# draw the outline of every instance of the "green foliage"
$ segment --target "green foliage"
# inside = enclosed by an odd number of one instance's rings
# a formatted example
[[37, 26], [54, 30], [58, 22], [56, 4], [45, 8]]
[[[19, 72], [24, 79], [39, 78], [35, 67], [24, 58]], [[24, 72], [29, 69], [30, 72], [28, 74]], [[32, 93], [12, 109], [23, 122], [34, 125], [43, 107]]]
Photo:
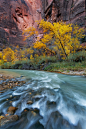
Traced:
[[73, 54], [71, 54], [69, 55], [66, 60], [69, 61], [77, 62], [81, 62], [85, 60], [86, 60], [86, 51], [79, 51], [81, 52], [77, 52]]
[[51, 63], [47, 65], [44, 69], [46, 71], [52, 71], [56, 70], [56, 72], [59, 68], [59, 64], [58, 66], [59, 62], [56, 63]]
[[46, 66], [51, 63], [57, 62], [57, 57], [53, 56], [49, 56], [43, 57], [45, 56], [42, 56], [35, 58], [28, 63], [32, 66], [33, 66], [33, 68], [37, 70], [37, 69], [44, 70], [45, 66]]
[[47, 65], [44, 70], [47, 71], [51, 71], [55, 72], [58, 71], [56, 72], [70, 71], [70, 70], [74, 71], [78, 71], [85, 70], [86, 68], [86, 61], [79, 62], [75, 62], [61, 61], [63, 62], [52, 63]]
[[34, 63], [37, 62], [35, 63], [39, 63], [39, 64], [52, 62], [53, 63], [57, 61], [59, 59], [55, 56], [39, 56], [41, 57], [34, 58]]
[[15, 69], [13, 68], [21, 69], [22, 67], [21, 66], [25, 64], [28, 64], [29, 62], [29, 60], [23, 60], [21, 61], [17, 61], [13, 64], [12, 62], [7, 62], [2, 64], [1, 67], [3, 69]]
[[2, 69], [11, 69], [13, 64], [11, 63], [13, 62], [9, 62], [9, 64], [7, 61], [5, 64], [4, 62], [1, 66]]

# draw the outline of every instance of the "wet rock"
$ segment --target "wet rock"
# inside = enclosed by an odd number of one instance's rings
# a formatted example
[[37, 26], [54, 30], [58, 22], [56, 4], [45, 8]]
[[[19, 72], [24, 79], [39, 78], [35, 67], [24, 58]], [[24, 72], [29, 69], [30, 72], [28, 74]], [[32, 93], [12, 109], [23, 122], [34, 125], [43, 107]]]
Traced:
[[35, 124], [31, 126], [31, 129], [44, 129], [44, 127], [40, 122], [36, 122]]
[[36, 112], [32, 111], [31, 112], [33, 116], [36, 116], [37, 115]]
[[1, 95], [3, 92], [0, 92]]
[[10, 106], [12, 107], [9, 107], [7, 113], [12, 114], [16, 113], [14, 112], [19, 108], [14, 107]]
[[3, 126], [10, 123], [14, 122], [18, 120], [18, 116], [16, 115], [13, 115], [9, 116], [3, 116], [0, 120], [0, 126]]
[[21, 113], [21, 118], [24, 117], [26, 117], [27, 114], [30, 110], [27, 108], [25, 108]]
[[25, 110], [24, 108], [24, 112], [28, 112], [29, 110], [27, 107]]
[[2, 78], [2, 75], [0, 73], [0, 78]]
[[39, 109], [37, 108], [33, 108], [29, 109], [31, 112], [36, 112], [34, 113], [39, 114]]
[[35, 108], [34, 107], [33, 111], [39, 114], [39, 109]]
[[47, 101], [47, 103], [49, 106], [54, 105], [56, 105], [56, 102], [52, 101], [53, 102]]
[[18, 78], [18, 79], [11, 77], [6, 76], [2, 76], [1, 78], [0, 76], [0, 91], [4, 90], [11, 89], [14, 87], [19, 86], [21, 86], [26, 83], [24, 80], [25, 79]]
[[[52, 112], [50, 116], [46, 125], [46, 128], [54, 127], [55, 129], [58, 128], [66, 129], [75, 128], [74, 125], [70, 124], [58, 111], [54, 111], [56, 112]], [[54, 124], [53, 122], [54, 120]]]
[[33, 104], [33, 102], [32, 101], [28, 101], [27, 104]]

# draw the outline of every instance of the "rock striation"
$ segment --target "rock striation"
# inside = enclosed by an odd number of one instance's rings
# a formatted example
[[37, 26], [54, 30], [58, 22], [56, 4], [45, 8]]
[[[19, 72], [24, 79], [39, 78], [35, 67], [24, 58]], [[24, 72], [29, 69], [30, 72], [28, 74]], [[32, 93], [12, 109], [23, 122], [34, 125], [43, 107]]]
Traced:
[[22, 31], [27, 28], [31, 26], [33, 26], [37, 28], [37, 24], [35, 22], [36, 20], [40, 20], [43, 18], [48, 21], [53, 22], [51, 23], [56, 22], [62, 20], [67, 22], [67, 23], [71, 22], [72, 23], [76, 23], [82, 27], [86, 27], [86, 0], [0, 0], [0, 49], [2, 44], [4, 44], [4, 45], [8, 43], [8, 45], [10, 44], [14, 45], [12, 44], [24, 45], [26, 42], [23, 41]]
[[76, 23], [79, 24], [82, 28], [82, 26], [86, 26], [86, 16], [85, 18], [86, 14], [86, 1], [84, 0], [45, 0], [44, 4], [45, 8], [45, 16], [46, 20], [53, 22], [56, 22], [61, 20], [64, 21], [74, 23], [78, 22]]
[[18, 44], [22, 45], [23, 44], [24, 46], [25, 42], [23, 40], [22, 31], [27, 28], [31, 26], [36, 26], [34, 27], [38, 26], [35, 24], [35, 20], [41, 20], [42, 16], [41, 18], [41, 5], [42, 7], [40, 0], [12, 0], [0, 0], [0, 45], [4, 44], [5, 45], [6, 43], [11, 44]]

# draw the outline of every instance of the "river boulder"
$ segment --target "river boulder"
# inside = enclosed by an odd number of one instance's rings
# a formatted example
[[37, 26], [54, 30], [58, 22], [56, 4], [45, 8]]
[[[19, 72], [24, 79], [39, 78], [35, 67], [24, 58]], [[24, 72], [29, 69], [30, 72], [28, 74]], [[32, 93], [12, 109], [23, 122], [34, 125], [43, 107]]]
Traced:
[[10, 114], [14, 114], [15, 112], [18, 108], [14, 107], [12, 107], [12, 106], [8, 108], [7, 113]]
[[3, 126], [10, 123], [14, 122], [18, 120], [18, 116], [16, 115], [13, 115], [9, 116], [5, 116], [0, 119], [0, 126]]

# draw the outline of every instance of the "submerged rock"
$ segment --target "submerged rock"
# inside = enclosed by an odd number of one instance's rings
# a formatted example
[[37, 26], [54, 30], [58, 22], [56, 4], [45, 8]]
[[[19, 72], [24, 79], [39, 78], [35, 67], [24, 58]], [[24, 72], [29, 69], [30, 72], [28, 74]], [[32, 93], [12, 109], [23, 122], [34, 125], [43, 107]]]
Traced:
[[10, 123], [14, 122], [18, 120], [18, 115], [10, 115], [12, 116], [6, 116], [1, 118], [3, 119], [0, 119], [0, 126], [3, 126]]
[[39, 114], [39, 109], [35, 108], [34, 107], [33, 111]]
[[26, 83], [22, 78], [21, 80], [21, 77], [17, 79], [18, 78], [15, 78], [7, 76], [0, 76], [0, 91], [3, 91], [8, 89], [12, 89], [12, 88], [17, 86], [21, 86]]
[[9, 107], [7, 113], [12, 114], [16, 113], [14, 112], [19, 108], [14, 107], [10, 106], [12, 107]]
[[[74, 125], [70, 124], [58, 111], [54, 111], [56, 112], [52, 112], [50, 116], [46, 125], [46, 128], [51, 128], [49, 127], [53, 128], [54, 126], [55, 129], [58, 128], [67, 129], [74, 128]], [[54, 124], [53, 122], [54, 120]]]
[[33, 102], [32, 101], [28, 101], [27, 104], [33, 104]]

